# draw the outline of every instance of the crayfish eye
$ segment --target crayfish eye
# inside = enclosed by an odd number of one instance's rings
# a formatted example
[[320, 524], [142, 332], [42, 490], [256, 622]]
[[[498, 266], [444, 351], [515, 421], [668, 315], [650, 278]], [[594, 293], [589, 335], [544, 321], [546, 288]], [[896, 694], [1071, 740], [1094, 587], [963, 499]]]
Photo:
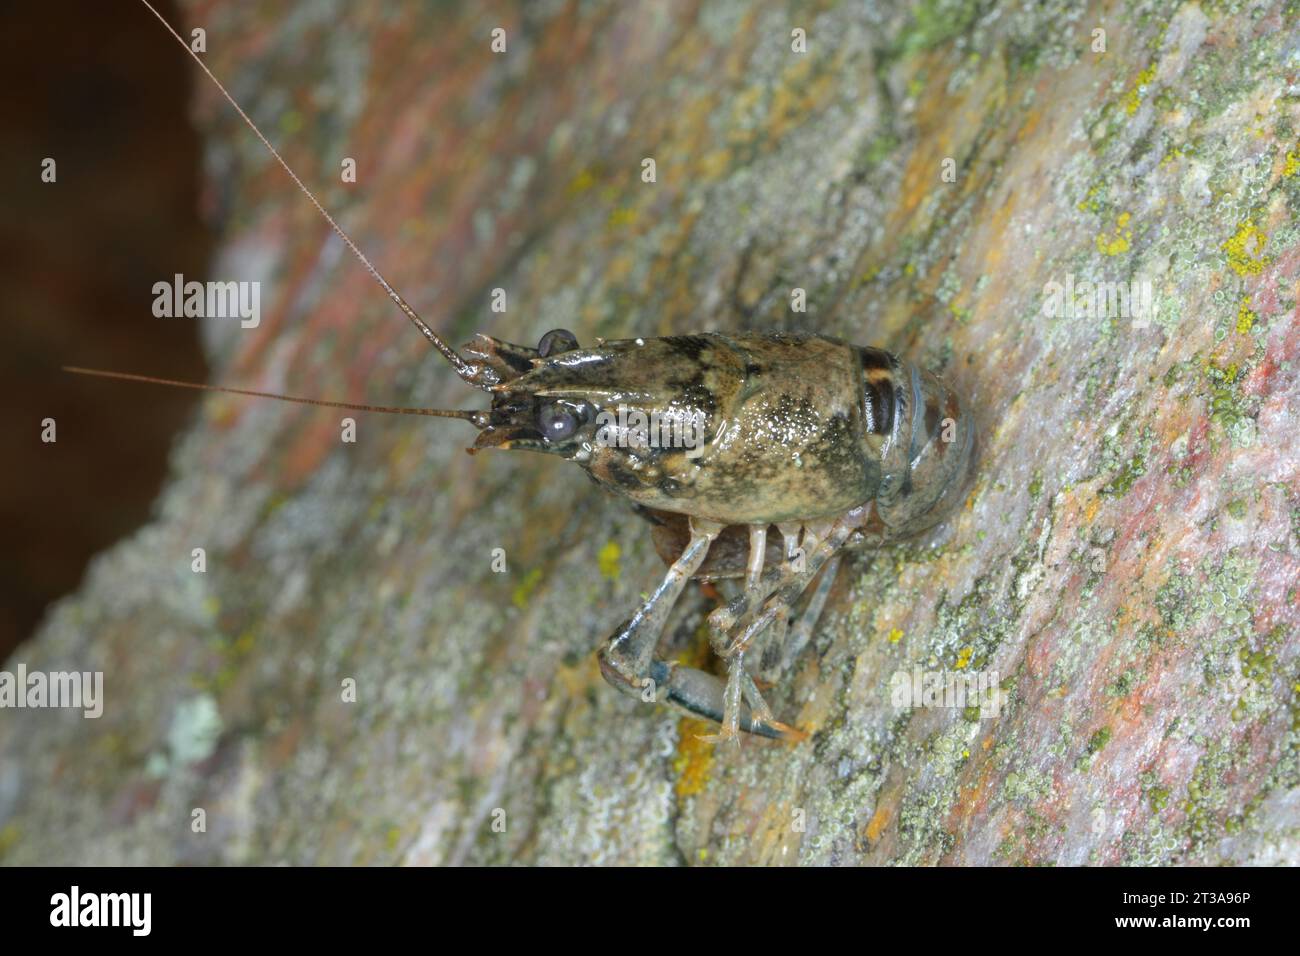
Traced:
[[555, 329], [548, 332], [540, 339], [537, 351], [542, 358], [579, 348], [578, 341], [573, 333], [565, 329]]
[[579, 409], [559, 403], [552, 403], [541, 407], [538, 413], [538, 425], [543, 437], [549, 441], [562, 441], [572, 436], [580, 425], [582, 418]]

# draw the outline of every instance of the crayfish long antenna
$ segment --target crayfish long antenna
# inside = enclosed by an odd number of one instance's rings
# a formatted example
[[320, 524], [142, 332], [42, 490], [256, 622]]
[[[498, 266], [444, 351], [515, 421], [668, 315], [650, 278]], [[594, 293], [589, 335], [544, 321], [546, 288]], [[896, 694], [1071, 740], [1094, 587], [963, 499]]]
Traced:
[[266, 398], [298, 404], [380, 413], [413, 415], [462, 419], [480, 428], [486, 427], [491, 415], [484, 411], [429, 409], [425, 408], [384, 406], [333, 401], [293, 396], [254, 390], [168, 379], [136, 374], [69, 366], [63, 366], [61, 370], [74, 374], [206, 391], [218, 392], [260, 398]]
[[448, 360], [462, 379], [476, 387], [488, 388], [491, 383], [480, 380], [482, 368], [465, 360], [431, 328], [390, 284], [296, 174], [257, 126], [197, 54], [148, 0], [140, 0], [194, 60], [293, 181], [312, 203], [333, 230], [423, 336]]

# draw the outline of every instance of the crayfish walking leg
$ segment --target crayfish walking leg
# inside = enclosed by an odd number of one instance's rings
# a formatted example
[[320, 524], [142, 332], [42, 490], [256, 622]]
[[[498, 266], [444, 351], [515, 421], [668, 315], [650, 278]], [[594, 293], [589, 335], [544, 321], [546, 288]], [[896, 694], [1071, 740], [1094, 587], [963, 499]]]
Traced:
[[[609, 683], [623, 692], [649, 702], [669, 703], [695, 716], [722, 723], [727, 715], [724, 684], [716, 677], [698, 670], [655, 658], [654, 654], [670, 612], [689, 580], [703, 562], [713, 541], [724, 527], [719, 523], [691, 519], [690, 540], [659, 586], [629, 620], [623, 623], [598, 654], [602, 674]], [[777, 739], [798, 740], [803, 736], [798, 730], [754, 712], [742, 702], [736, 701], [734, 723], [743, 731]]]

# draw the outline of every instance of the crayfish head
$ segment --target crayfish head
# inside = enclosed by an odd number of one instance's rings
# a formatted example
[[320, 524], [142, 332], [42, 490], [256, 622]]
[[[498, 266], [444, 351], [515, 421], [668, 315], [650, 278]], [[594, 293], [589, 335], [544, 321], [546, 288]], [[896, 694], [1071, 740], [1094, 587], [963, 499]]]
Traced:
[[499, 379], [490, 387], [492, 406], [472, 451], [487, 448], [521, 449], [556, 455], [581, 465], [599, 483], [644, 504], [664, 508], [685, 492], [677, 478], [684, 461], [700, 454], [713, 431], [716, 405], [712, 391], [703, 384], [689, 384], [698, 377], [699, 363], [681, 341], [670, 339], [635, 339], [601, 342], [592, 348], [578, 348], [572, 334], [559, 330], [546, 335], [535, 350], [479, 336], [463, 350]]
[[553, 330], [542, 337], [537, 348], [522, 346], [478, 334], [460, 350], [477, 366], [479, 377], [492, 396], [490, 409], [478, 422], [480, 433], [469, 453], [488, 448], [530, 450], [581, 460], [588, 424], [595, 419], [596, 409], [584, 400], [568, 398], [553, 399], [539, 393], [540, 377], [532, 373], [550, 368], [561, 355], [579, 352], [576, 336], [566, 330]]

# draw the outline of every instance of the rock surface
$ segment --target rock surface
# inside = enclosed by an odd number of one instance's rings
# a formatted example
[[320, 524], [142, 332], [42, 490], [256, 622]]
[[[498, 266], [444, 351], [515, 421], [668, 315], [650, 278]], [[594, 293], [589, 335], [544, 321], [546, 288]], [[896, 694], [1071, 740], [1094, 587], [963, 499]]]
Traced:
[[[933, 367], [972, 398], [982, 436], [980, 475], [963, 510], [931, 538], [853, 558], [843, 566], [813, 642], [770, 696], [778, 715], [813, 732], [809, 743], [715, 749], [697, 739], [703, 725], [619, 696], [601, 681], [592, 652], [661, 571], [644, 524], [561, 462], [526, 455], [461, 453], [471, 431], [459, 423], [357, 414], [357, 442], [340, 442], [340, 413], [214, 395], [174, 449], [173, 476], [150, 524], [102, 556], [7, 668], [103, 670], [107, 700], [100, 720], [48, 709], [0, 712], [0, 859], [7, 863], [1300, 863], [1300, 449], [1295, 430], [1300, 381], [1300, 8], [1294, 0], [1188, 3], [951, 2], [770, 4], [681, 2], [434, 6], [305, 2], [271, 23], [251, 4], [190, 2], [187, 16], [207, 30], [207, 62], [413, 306], [458, 342], [477, 329], [525, 344], [560, 326], [581, 339], [749, 328], [809, 329], [891, 349]], [[263, 320], [255, 330], [217, 321], [207, 332], [217, 382], [346, 400], [465, 408], [473, 403], [211, 89], [203, 84], [194, 113], [209, 142], [210, 208], [227, 219], [214, 279], [261, 279]], [[996, 718], [969, 709], [896, 707], [890, 678], [915, 671], [995, 675], [1006, 697]], [[692, 589], [674, 621], [671, 653], [701, 657], [706, 594]], [[1135, 283], [1152, 294], [1149, 312], [1081, 295], [1086, 283]], [[158, 57], [183, 55], [155, 23]], [[358, 182], [339, 182], [344, 157], [356, 159]], [[489, 50], [494, 27], [506, 29], [507, 52]], [[793, 288], [806, 289], [806, 313], [791, 310]]]

